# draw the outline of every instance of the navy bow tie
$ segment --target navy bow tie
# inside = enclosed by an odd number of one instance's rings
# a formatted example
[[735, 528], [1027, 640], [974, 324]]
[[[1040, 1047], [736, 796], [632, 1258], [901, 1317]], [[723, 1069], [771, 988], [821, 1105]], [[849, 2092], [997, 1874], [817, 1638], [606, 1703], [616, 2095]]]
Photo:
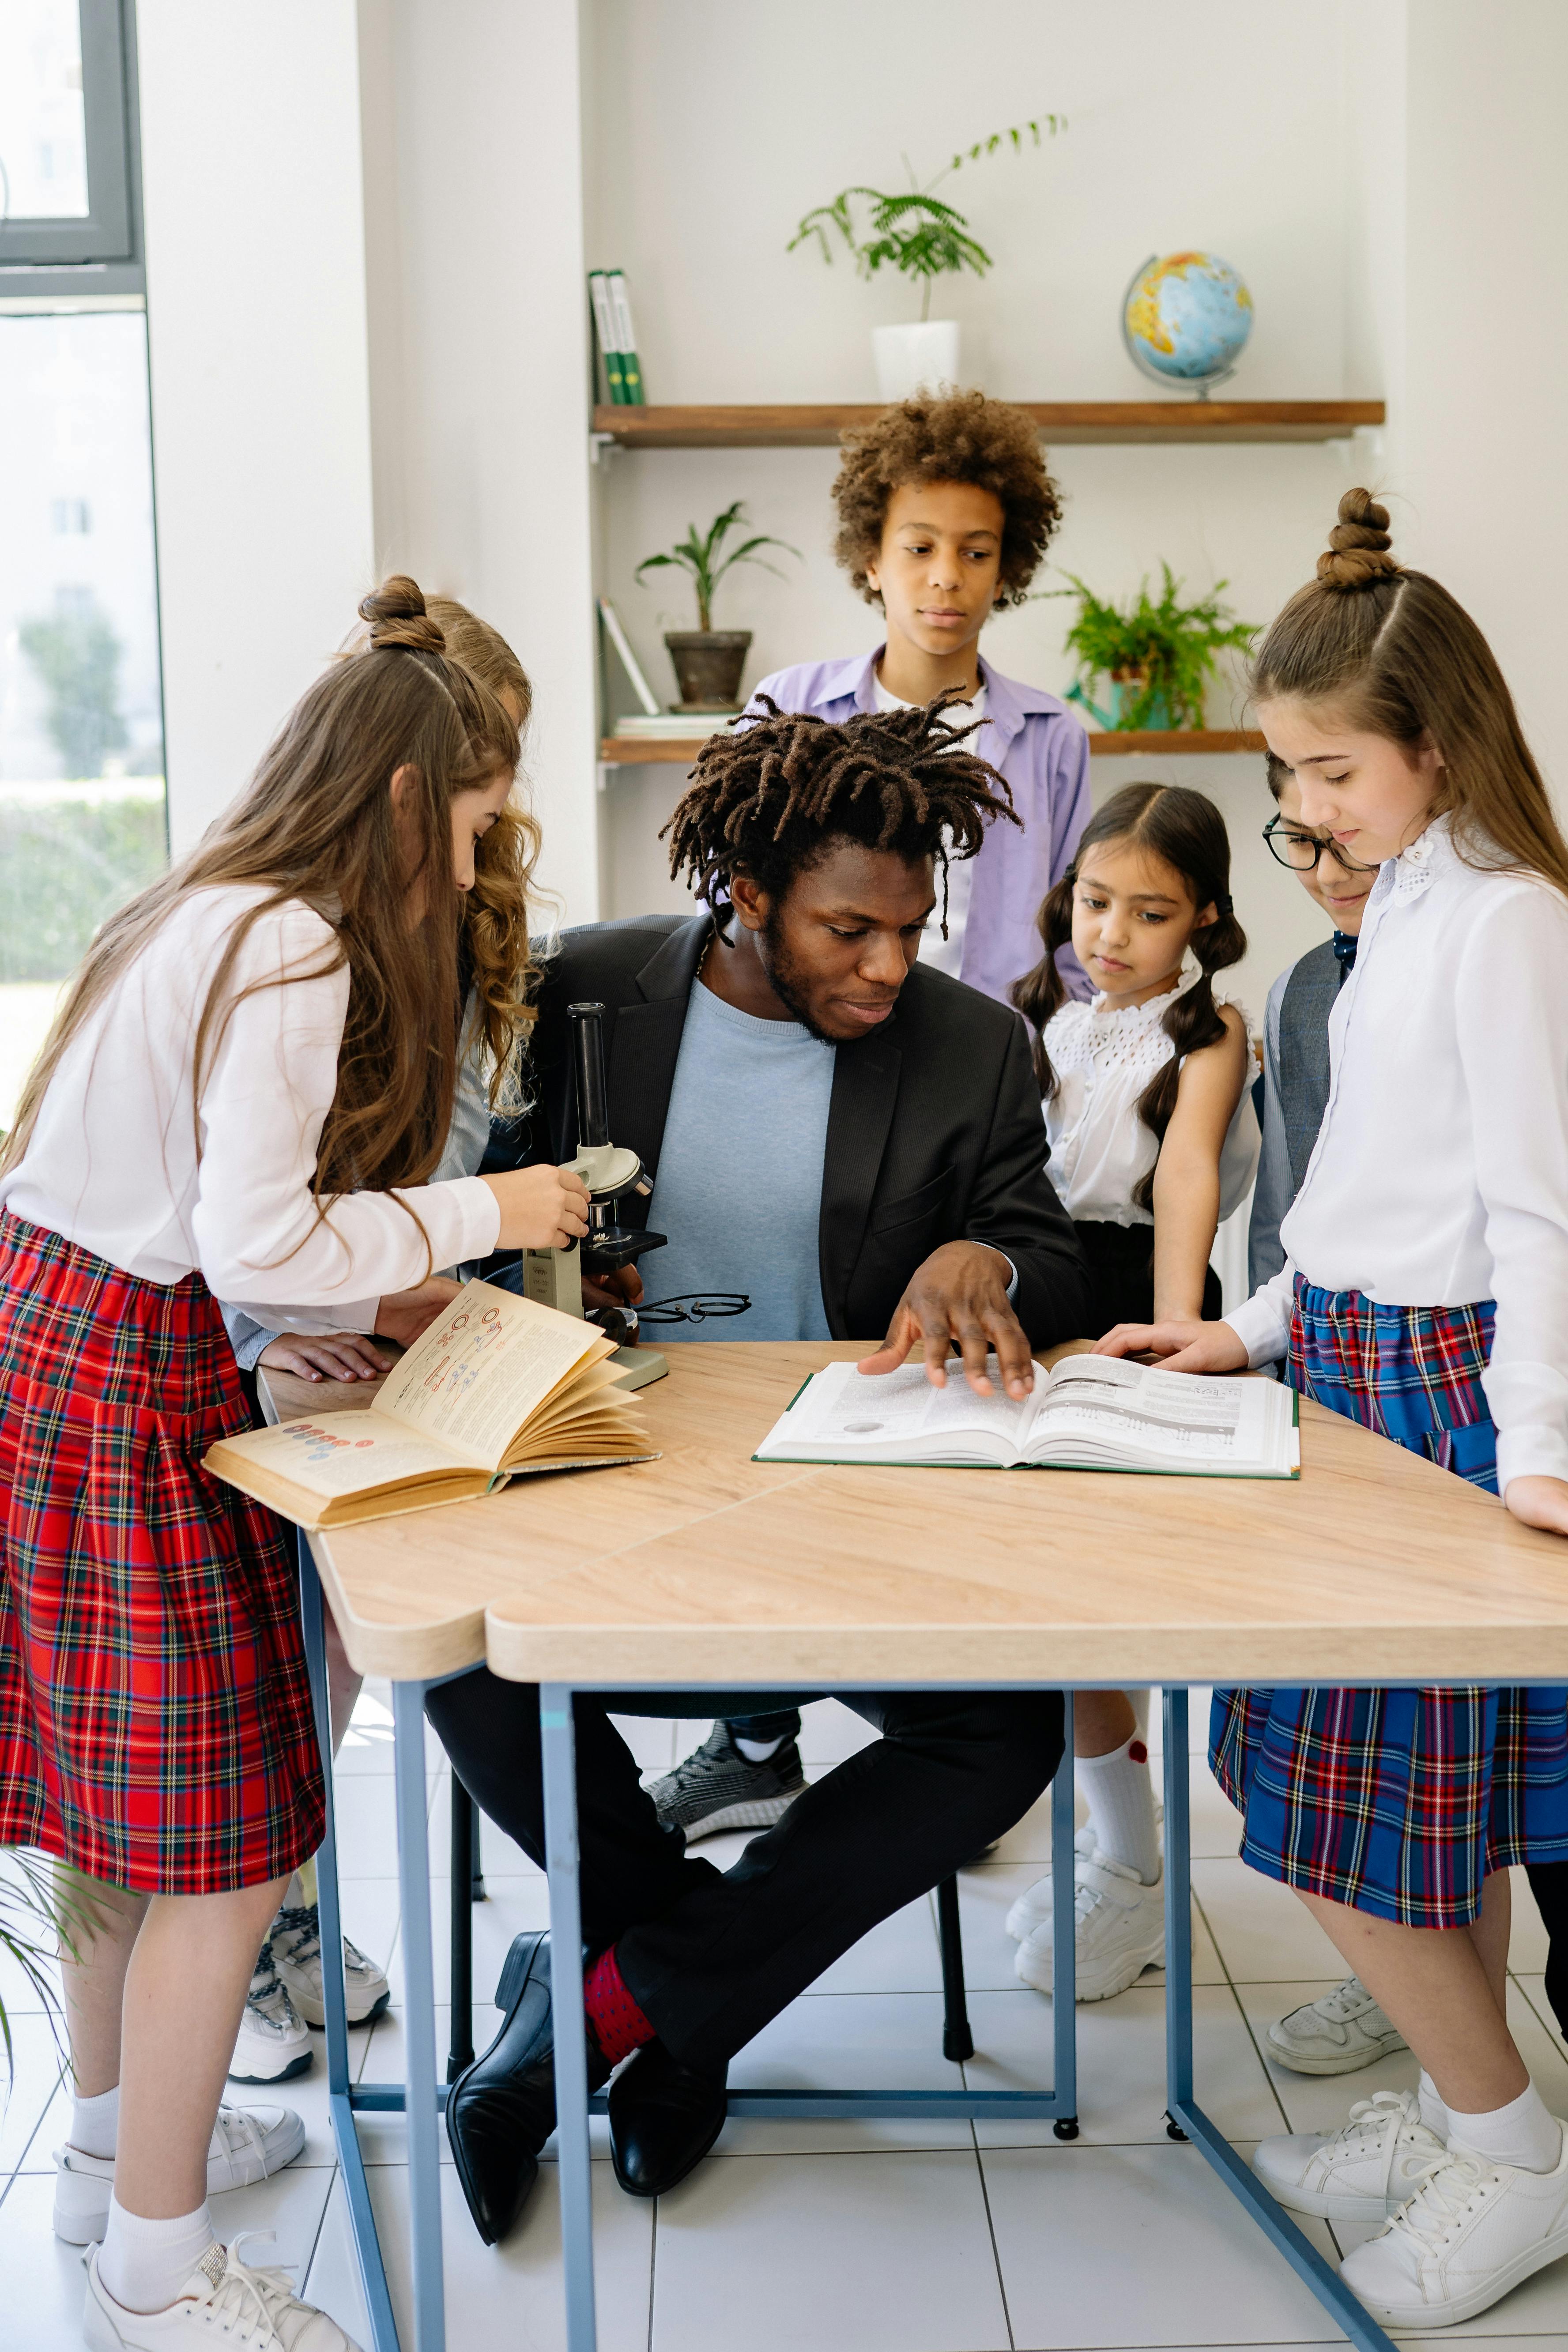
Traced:
[[1333, 949], [1337, 961], [1348, 971], [1354, 967], [1358, 943], [1357, 937], [1336, 929], [1333, 934]]

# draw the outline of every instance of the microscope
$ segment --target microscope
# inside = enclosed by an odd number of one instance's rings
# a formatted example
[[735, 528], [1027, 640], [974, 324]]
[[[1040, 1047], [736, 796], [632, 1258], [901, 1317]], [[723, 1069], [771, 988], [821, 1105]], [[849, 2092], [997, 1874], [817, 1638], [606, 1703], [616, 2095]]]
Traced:
[[[581, 1276], [584, 1261], [591, 1275], [600, 1275], [634, 1263], [643, 1253], [666, 1244], [667, 1235], [616, 1223], [617, 1203], [631, 1194], [647, 1199], [653, 1188], [636, 1152], [610, 1143], [603, 1034], [604, 1004], [594, 1002], [570, 1004], [566, 1009], [573, 1029], [578, 1149], [569, 1164], [590, 1194], [589, 1232], [584, 1241], [567, 1249], [530, 1249], [524, 1253], [524, 1294], [538, 1303], [598, 1323], [613, 1338], [633, 1338], [638, 1326], [635, 1308], [584, 1310]], [[613, 1360], [623, 1374], [618, 1385], [633, 1391], [668, 1374], [668, 1364], [662, 1353], [631, 1345], [618, 1345]]]

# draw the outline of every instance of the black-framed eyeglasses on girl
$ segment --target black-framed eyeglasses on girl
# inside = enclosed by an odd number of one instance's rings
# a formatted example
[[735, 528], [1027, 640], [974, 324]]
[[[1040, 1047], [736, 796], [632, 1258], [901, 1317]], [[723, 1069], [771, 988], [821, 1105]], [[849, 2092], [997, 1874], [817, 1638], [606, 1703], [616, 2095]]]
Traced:
[[1376, 864], [1368, 866], [1350, 857], [1330, 838], [1324, 838], [1289, 826], [1289, 821], [1277, 813], [1262, 829], [1262, 838], [1277, 861], [1298, 872], [1314, 870], [1326, 852], [1345, 874], [1368, 873], [1378, 871]]

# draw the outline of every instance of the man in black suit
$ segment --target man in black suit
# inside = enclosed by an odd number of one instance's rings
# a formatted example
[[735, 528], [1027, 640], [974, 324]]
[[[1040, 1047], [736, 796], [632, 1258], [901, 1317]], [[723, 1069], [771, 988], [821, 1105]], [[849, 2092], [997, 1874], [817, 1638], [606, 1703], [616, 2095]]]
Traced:
[[[567, 935], [544, 980], [533, 1046], [534, 1108], [494, 1165], [569, 1159], [577, 1142], [565, 1006], [587, 999], [605, 1005], [610, 1131], [654, 1172], [653, 1197], [621, 1208], [669, 1235], [657, 1287], [747, 1293], [766, 1339], [885, 1334], [865, 1369], [889, 1371], [919, 1349], [938, 1385], [955, 1349], [971, 1385], [989, 1393], [988, 1352], [1010, 1394], [1027, 1392], [1032, 1349], [1077, 1334], [1086, 1313], [1084, 1266], [1072, 1229], [1046, 1177], [1043, 1126], [1024, 1026], [1012, 1012], [916, 961], [940, 859], [974, 855], [989, 820], [1010, 817], [992, 771], [957, 746], [936, 709], [858, 716], [842, 725], [779, 715], [708, 746], [673, 824], [672, 863], [716, 913], [592, 926]], [[883, 1738], [803, 1793], [722, 1876], [663, 1826], [603, 1698], [576, 1702], [577, 1747], [591, 2069], [600, 2080], [634, 2049], [610, 2094], [616, 2178], [636, 2194], [657, 2194], [689, 2171], [722, 2127], [727, 2059], [875, 1923], [929, 1889], [1013, 1824], [1049, 1781], [1061, 1754], [1061, 1706], [1053, 1694], [846, 1694]], [[460, 2178], [482, 2235], [502, 2237], [521, 2209], [554, 2116], [547, 1952], [541, 1937], [514, 1945], [499, 1998], [507, 2015], [494, 2044], [453, 2087], [447, 2116]], [[538, 1860], [543, 1856], [536, 1691], [479, 1672], [431, 1693], [428, 1708], [457, 1769], [484, 1808]], [[727, 1713], [712, 1696], [621, 1702], [623, 1711]]]

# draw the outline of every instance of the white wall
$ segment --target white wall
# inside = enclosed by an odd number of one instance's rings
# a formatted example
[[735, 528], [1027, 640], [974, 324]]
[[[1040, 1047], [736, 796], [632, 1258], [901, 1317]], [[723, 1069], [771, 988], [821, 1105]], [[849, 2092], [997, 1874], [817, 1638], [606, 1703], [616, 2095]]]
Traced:
[[140, 0], [138, 12], [154, 467], [171, 832], [176, 853], [189, 845], [239, 787], [288, 709], [348, 630], [371, 572], [373, 538], [355, 11], [353, 0], [276, 0], [265, 10]]
[[[773, 15], [706, 0], [590, 0], [595, 56], [586, 203], [588, 263], [624, 265], [631, 280], [648, 396], [655, 401], [874, 400], [869, 327], [914, 313], [902, 282], [784, 249], [801, 214], [854, 180], [900, 185], [904, 152], [924, 179], [958, 146], [1030, 114], [1066, 113], [1069, 129], [1037, 152], [995, 160], [945, 184], [997, 263], [987, 279], [940, 280], [933, 307], [963, 322], [966, 373], [1002, 397], [1111, 399], [1151, 394], [1122, 352], [1118, 320], [1125, 283], [1148, 254], [1197, 244], [1233, 261], [1254, 292], [1258, 322], [1231, 390], [1238, 397], [1329, 397], [1381, 394], [1380, 298], [1364, 249], [1363, 180], [1388, 175], [1384, 150], [1356, 159], [1347, 26], [1360, 9], [1268, 10], [1237, 0], [1173, 11], [1157, 0], [973, 0], [958, 34], [966, 72], [932, 68], [953, 55], [955, 18], [938, 0], [798, 0], [784, 41]], [[1309, 573], [1345, 488], [1383, 463], [1368, 437], [1319, 446], [1065, 448], [1050, 455], [1068, 508], [1039, 589], [1079, 572], [1101, 593], [1123, 598], [1166, 557], [1196, 590], [1226, 577], [1237, 611], [1262, 622]], [[719, 624], [755, 631], [748, 681], [784, 663], [872, 646], [879, 616], [852, 594], [831, 561], [833, 451], [616, 452], [604, 472], [598, 562], [656, 688], [674, 698], [662, 629], [693, 625], [671, 573], [635, 585], [635, 563], [741, 495], [754, 523], [804, 550], [785, 582], [742, 572], [722, 588]], [[1269, 808], [1258, 760], [1095, 762], [1097, 790], [1156, 772], [1214, 793], [1233, 832], [1238, 907], [1255, 942], [1241, 981], [1258, 1011], [1269, 979], [1327, 927], [1256, 838]], [[676, 903], [654, 838], [680, 786], [678, 770], [614, 772], [605, 867], [607, 912]], [[1061, 646], [1069, 607], [1040, 600], [990, 625], [984, 649], [1001, 668], [1061, 691], [1073, 675]], [[1243, 723], [1240, 700], [1222, 691], [1210, 705], [1215, 725]]]
[[1568, 212], [1568, 144], [1562, 132], [1562, 100], [1568, 85], [1568, 13], [1557, 0], [1512, 0], [1507, 8], [1484, 8], [1472, 0], [1422, 0], [1409, 11], [1406, 228], [1406, 391], [1396, 544], [1406, 558], [1443, 580], [1485, 629], [1517, 698], [1525, 729], [1563, 808], [1568, 770], [1568, 719], [1561, 690], [1563, 547], [1568, 546], [1568, 457], [1563, 436], [1563, 389], [1568, 381], [1568, 316], [1551, 292]]
[[577, 7], [567, 0], [361, 0], [377, 557], [381, 568], [407, 570], [427, 589], [455, 594], [499, 628], [517, 650], [536, 686], [535, 717], [525, 749], [525, 771], [544, 832], [543, 879], [571, 922], [594, 919], [599, 908], [595, 758], [596, 703], [590, 526]]

